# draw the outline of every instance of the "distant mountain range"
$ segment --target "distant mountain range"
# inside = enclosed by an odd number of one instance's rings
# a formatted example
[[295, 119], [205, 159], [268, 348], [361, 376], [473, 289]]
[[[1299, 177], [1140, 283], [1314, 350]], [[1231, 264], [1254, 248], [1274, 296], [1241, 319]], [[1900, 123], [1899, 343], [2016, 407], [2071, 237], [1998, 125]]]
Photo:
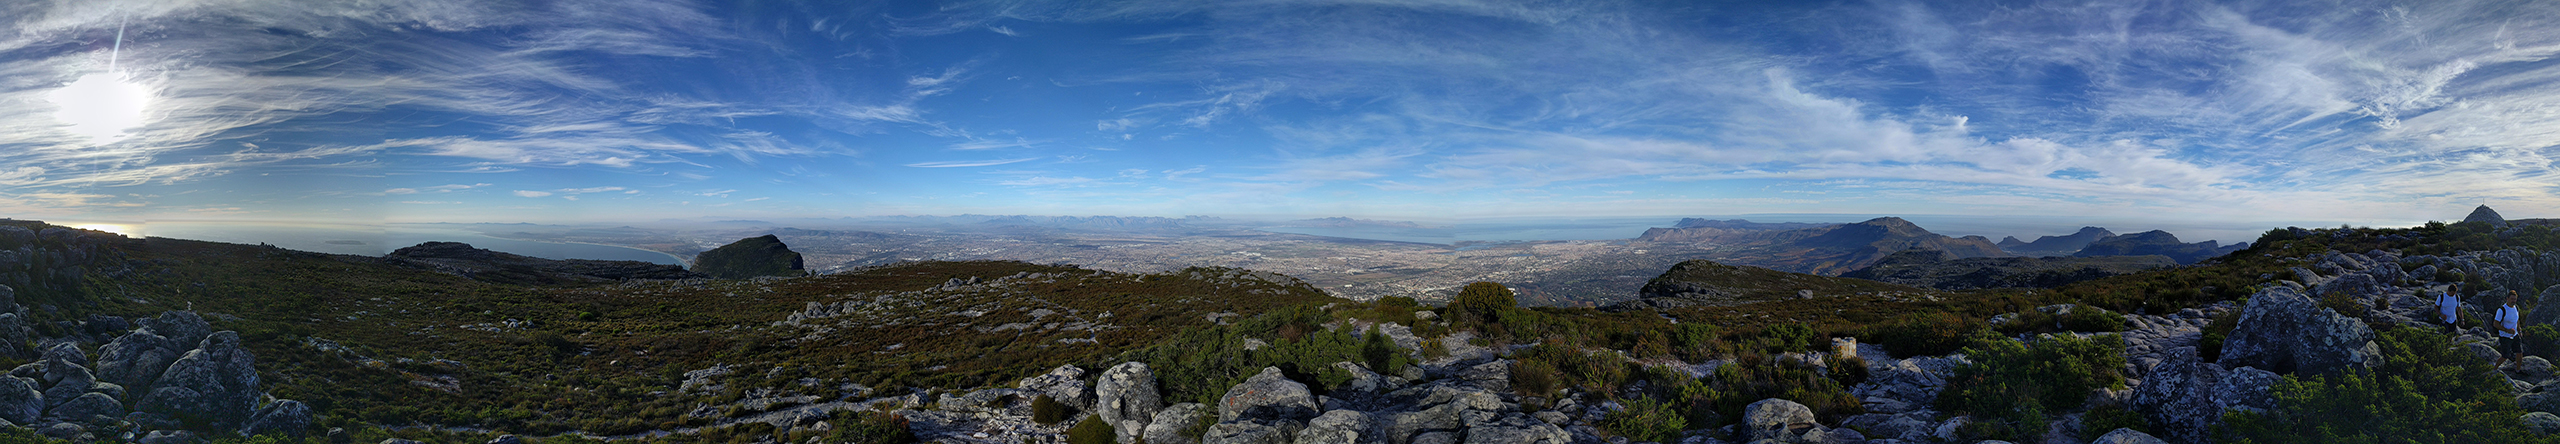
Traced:
[[[1951, 237], [1931, 232], [1902, 218], [1884, 217], [1851, 224], [1761, 223], [1739, 220], [1683, 219], [1673, 227], [1649, 229], [1634, 241], [1666, 247], [1698, 250], [1692, 255], [1730, 264], [1763, 267], [1782, 271], [1835, 276], [1873, 266], [1891, 255], [1908, 250], [1941, 251], [1947, 260], [1978, 258], [2041, 257], [2163, 256], [2179, 264], [2190, 264], [2248, 247], [2246, 243], [2225, 246], [2213, 241], [2183, 243], [2170, 233], [2157, 230], [2121, 236], [2102, 227], [2085, 227], [2072, 234], [2040, 237], [2031, 243], [2010, 237], [1996, 243], [1982, 236]], [[2009, 262], [1953, 262], [1957, 264], [1999, 264], [2003, 267], [2042, 270], [2046, 266]]]

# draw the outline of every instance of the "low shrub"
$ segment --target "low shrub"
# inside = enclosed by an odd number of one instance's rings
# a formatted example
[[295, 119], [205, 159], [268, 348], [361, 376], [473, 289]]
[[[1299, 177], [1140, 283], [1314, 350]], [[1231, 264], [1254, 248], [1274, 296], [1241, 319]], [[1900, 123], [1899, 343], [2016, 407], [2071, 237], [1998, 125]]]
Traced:
[[825, 441], [838, 443], [861, 444], [904, 444], [917, 442], [918, 438], [908, 427], [908, 423], [903, 417], [887, 412], [874, 411], [859, 414], [844, 424], [835, 428]]
[[2121, 315], [2092, 305], [2079, 305], [2062, 314], [2053, 314], [2033, 309], [2016, 312], [2016, 317], [1994, 329], [2006, 335], [2072, 332], [2121, 332], [2129, 326]]
[[2556, 328], [2550, 325], [2534, 325], [2523, 329], [2520, 346], [2524, 354], [2552, 358], [2560, 354], [2560, 328]]
[[1043, 394], [1035, 397], [1031, 404], [1033, 421], [1043, 425], [1053, 425], [1066, 419], [1070, 409], [1049, 395]]
[[1515, 295], [1511, 290], [1497, 283], [1489, 282], [1475, 282], [1465, 286], [1448, 306], [1452, 325], [1498, 324], [1503, 322], [1503, 314], [1518, 309]]
[[2148, 434], [2152, 433], [2146, 420], [2138, 413], [2119, 405], [2110, 404], [2093, 407], [2081, 417], [2081, 429], [2080, 438], [2085, 441], [2091, 441], [2118, 428], [2130, 429]]
[[1087, 415], [1084, 419], [1069, 429], [1067, 435], [1067, 441], [1071, 444], [1115, 444], [1117, 439], [1116, 432], [1113, 426], [1102, 420], [1099, 415]]
[[1806, 364], [1783, 362], [1763, 357], [1746, 357], [1742, 360], [1720, 366], [1706, 377], [1691, 381], [1671, 391], [1687, 408], [1693, 424], [1718, 426], [1738, 422], [1745, 407], [1751, 403], [1770, 398], [1788, 399], [1807, 406], [1824, 422], [1834, 422], [1863, 412], [1860, 401], [1846, 391], [1844, 386]]
[[2241, 315], [2241, 310], [2232, 310], [2216, 316], [2204, 327], [2197, 345], [2197, 351], [2200, 359], [2209, 362], [2218, 360], [2219, 354], [2230, 332], [2234, 330]]
[[2239, 443], [2320, 442], [2363, 443], [2390, 442], [2445, 443], [2536, 443], [2552, 441], [2529, 430], [2517, 418], [2524, 414], [2511, 395], [2507, 380], [2486, 362], [2472, 359], [2450, 345], [2446, 336], [2423, 329], [2390, 327], [2380, 332], [2377, 342], [2383, 352], [2382, 365], [2370, 371], [2347, 371], [2324, 375], [2290, 375], [2270, 389], [2277, 407], [2264, 413], [2226, 413], [2220, 442]]
[[1514, 361], [1510, 374], [1513, 388], [1523, 397], [1547, 397], [1560, 388], [1561, 376], [1558, 370], [1543, 360], [1531, 360], [1523, 359]]
[[1642, 442], [1669, 442], [1688, 426], [1688, 420], [1669, 402], [1662, 402], [1649, 397], [1639, 397], [1626, 401], [1622, 410], [1609, 413], [1598, 426], [1611, 434]]
[[1964, 352], [1974, 363], [1956, 369], [1938, 398], [1940, 411], [1971, 415], [1980, 426], [1970, 430], [1990, 439], [2026, 441], [2042, 434], [2046, 413], [2078, 409], [2095, 388], [2120, 387], [2124, 381], [2118, 370], [2125, 364], [2123, 339], [2116, 335], [2101, 335], [2084, 339], [2073, 335], [2043, 335], [2032, 347], [2022, 342], [2002, 340], [1987, 341]]
[[1982, 321], [1952, 313], [1940, 312], [1905, 315], [1892, 322], [1868, 328], [1860, 337], [1884, 346], [1891, 353], [1898, 356], [1942, 355], [1959, 351], [1989, 331], [1988, 325]]

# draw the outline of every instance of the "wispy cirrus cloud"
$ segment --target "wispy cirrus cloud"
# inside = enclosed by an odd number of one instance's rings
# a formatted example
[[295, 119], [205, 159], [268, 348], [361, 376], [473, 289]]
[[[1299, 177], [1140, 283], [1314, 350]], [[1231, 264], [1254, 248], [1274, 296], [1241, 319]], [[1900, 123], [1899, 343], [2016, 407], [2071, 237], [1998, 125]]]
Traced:
[[1014, 158], [1010, 159], [976, 160], [966, 161], [947, 161], [927, 162], [904, 164], [908, 167], [923, 168], [947, 168], [992, 166], [1018, 163], [1041, 159], [1039, 158]]

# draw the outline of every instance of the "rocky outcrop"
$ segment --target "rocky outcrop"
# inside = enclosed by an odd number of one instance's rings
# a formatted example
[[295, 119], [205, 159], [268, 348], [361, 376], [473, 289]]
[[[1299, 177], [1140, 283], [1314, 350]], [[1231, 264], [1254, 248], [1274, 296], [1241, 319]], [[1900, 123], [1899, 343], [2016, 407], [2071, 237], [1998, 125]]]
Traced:
[[199, 315], [190, 311], [166, 311], [155, 317], [143, 318], [139, 321], [141, 326], [183, 348], [194, 346], [213, 333], [209, 324]]
[[151, 328], [145, 327], [126, 334], [99, 349], [98, 373], [100, 378], [126, 387], [150, 387], [170, 365], [185, 353], [186, 349], [174, 341], [153, 332]]
[[1747, 442], [1773, 441], [1781, 443], [1821, 443], [1821, 437], [1827, 430], [1819, 424], [1811, 409], [1799, 403], [1782, 399], [1771, 398], [1755, 402], [1745, 407], [1741, 427], [1743, 438]]
[[2139, 431], [2123, 428], [2119, 428], [2105, 434], [2090, 442], [2090, 444], [2166, 444], [2166, 442], [2156, 437]]
[[796, 276], [804, 274], [802, 254], [791, 250], [775, 236], [769, 235], [747, 238], [698, 254], [694, 262], [692, 271], [712, 278], [729, 279], [740, 279], [764, 276]]
[[1197, 403], [1180, 403], [1163, 408], [1154, 415], [1148, 423], [1143, 432], [1144, 441], [1150, 444], [1196, 444], [1195, 440], [1184, 434], [1186, 428], [1198, 423], [1201, 418], [1208, 413], [1205, 405]]
[[16, 376], [0, 376], [0, 418], [15, 424], [26, 425], [36, 424], [45, 407], [42, 393], [38, 390], [36, 381]]
[[1017, 386], [1023, 389], [1033, 391], [1050, 396], [1054, 400], [1080, 410], [1091, 410], [1095, 405], [1094, 393], [1085, 381], [1086, 371], [1073, 365], [1062, 365], [1048, 373], [1021, 380]]
[[677, 265], [657, 264], [639, 261], [617, 261], [577, 259], [559, 260], [532, 257], [476, 248], [464, 243], [450, 242], [426, 242], [396, 250], [384, 256], [385, 261], [391, 264], [458, 275], [487, 282], [523, 285], [546, 285], [609, 282], [630, 279], [676, 279], [695, 278], [700, 276]]
[[2382, 355], [2374, 340], [2374, 332], [2361, 321], [2320, 306], [2297, 287], [2290, 285], [2269, 286], [2252, 296], [2244, 308], [2238, 323], [2224, 344], [2218, 363], [2226, 367], [2250, 366], [2279, 373], [2324, 373], [2347, 368], [2371, 368], [2381, 363]]
[[1143, 362], [1126, 362], [1107, 369], [1095, 383], [1096, 403], [1095, 412], [1107, 423], [1112, 425], [1123, 443], [1131, 442], [1143, 434], [1155, 414], [1163, 405], [1151, 370]]
[[1758, 302], [1863, 293], [1903, 292], [1919, 294], [1925, 290], [1868, 280], [1810, 275], [1750, 266], [1730, 265], [1707, 260], [1689, 260], [1677, 264], [1645, 284], [1640, 291], [1641, 298], [1604, 307], [1607, 311], [1649, 310], [1701, 306], [1727, 306]]
[[1324, 413], [1309, 421], [1306, 428], [1299, 432], [1294, 442], [1300, 444], [1358, 444], [1363, 442], [1364, 434], [1371, 442], [1380, 440], [1371, 430], [1373, 426], [1371, 417], [1363, 412], [1351, 410], [1332, 410]]
[[1317, 416], [1321, 408], [1306, 385], [1289, 379], [1276, 367], [1266, 367], [1261, 372], [1232, 388], [1222, 397], [1218, 406], [1219, 417], [1222, 423], [1250, 419], [1305, 420]]
[[253, 367], [254, 357], [240, 346], [240, 339], [236, 333], [225, 331], [209, 335], [195, 350], [191, 350], [174, 362], [138, 405], [138, 410], [183, 418], [197, 418], [221, 427], [235, 426], [250, 418], [259, 396], [258, 377]]
[[241, 430], [241, 435], [252, 436], [270, 434], [277, 434], [292, 437], [301, 437], [308, 431], [315, 420], [315, 416], [309, 407], [299, 401], [289, 400], [278, 400], [257, 411]]

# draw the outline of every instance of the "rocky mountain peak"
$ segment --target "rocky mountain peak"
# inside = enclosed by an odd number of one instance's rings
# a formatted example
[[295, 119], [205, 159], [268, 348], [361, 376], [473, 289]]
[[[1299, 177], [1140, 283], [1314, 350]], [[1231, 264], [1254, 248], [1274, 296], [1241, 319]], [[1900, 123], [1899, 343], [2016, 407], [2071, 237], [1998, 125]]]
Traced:
[[2480, 205], [2473, 210], [2462, 222], [2482, 222], [2494, 225], [2502, 225], [2507, 221], [2498, 212], [2485, 205]]
[[763, 276], [795, 276], [805, 273], [802, 254], [791, 250], [776, 235], [768, 234], [762, 236], [746, 238], [699, 254], [694, 263], [694, 272], [721, 279], [739, 279]]

